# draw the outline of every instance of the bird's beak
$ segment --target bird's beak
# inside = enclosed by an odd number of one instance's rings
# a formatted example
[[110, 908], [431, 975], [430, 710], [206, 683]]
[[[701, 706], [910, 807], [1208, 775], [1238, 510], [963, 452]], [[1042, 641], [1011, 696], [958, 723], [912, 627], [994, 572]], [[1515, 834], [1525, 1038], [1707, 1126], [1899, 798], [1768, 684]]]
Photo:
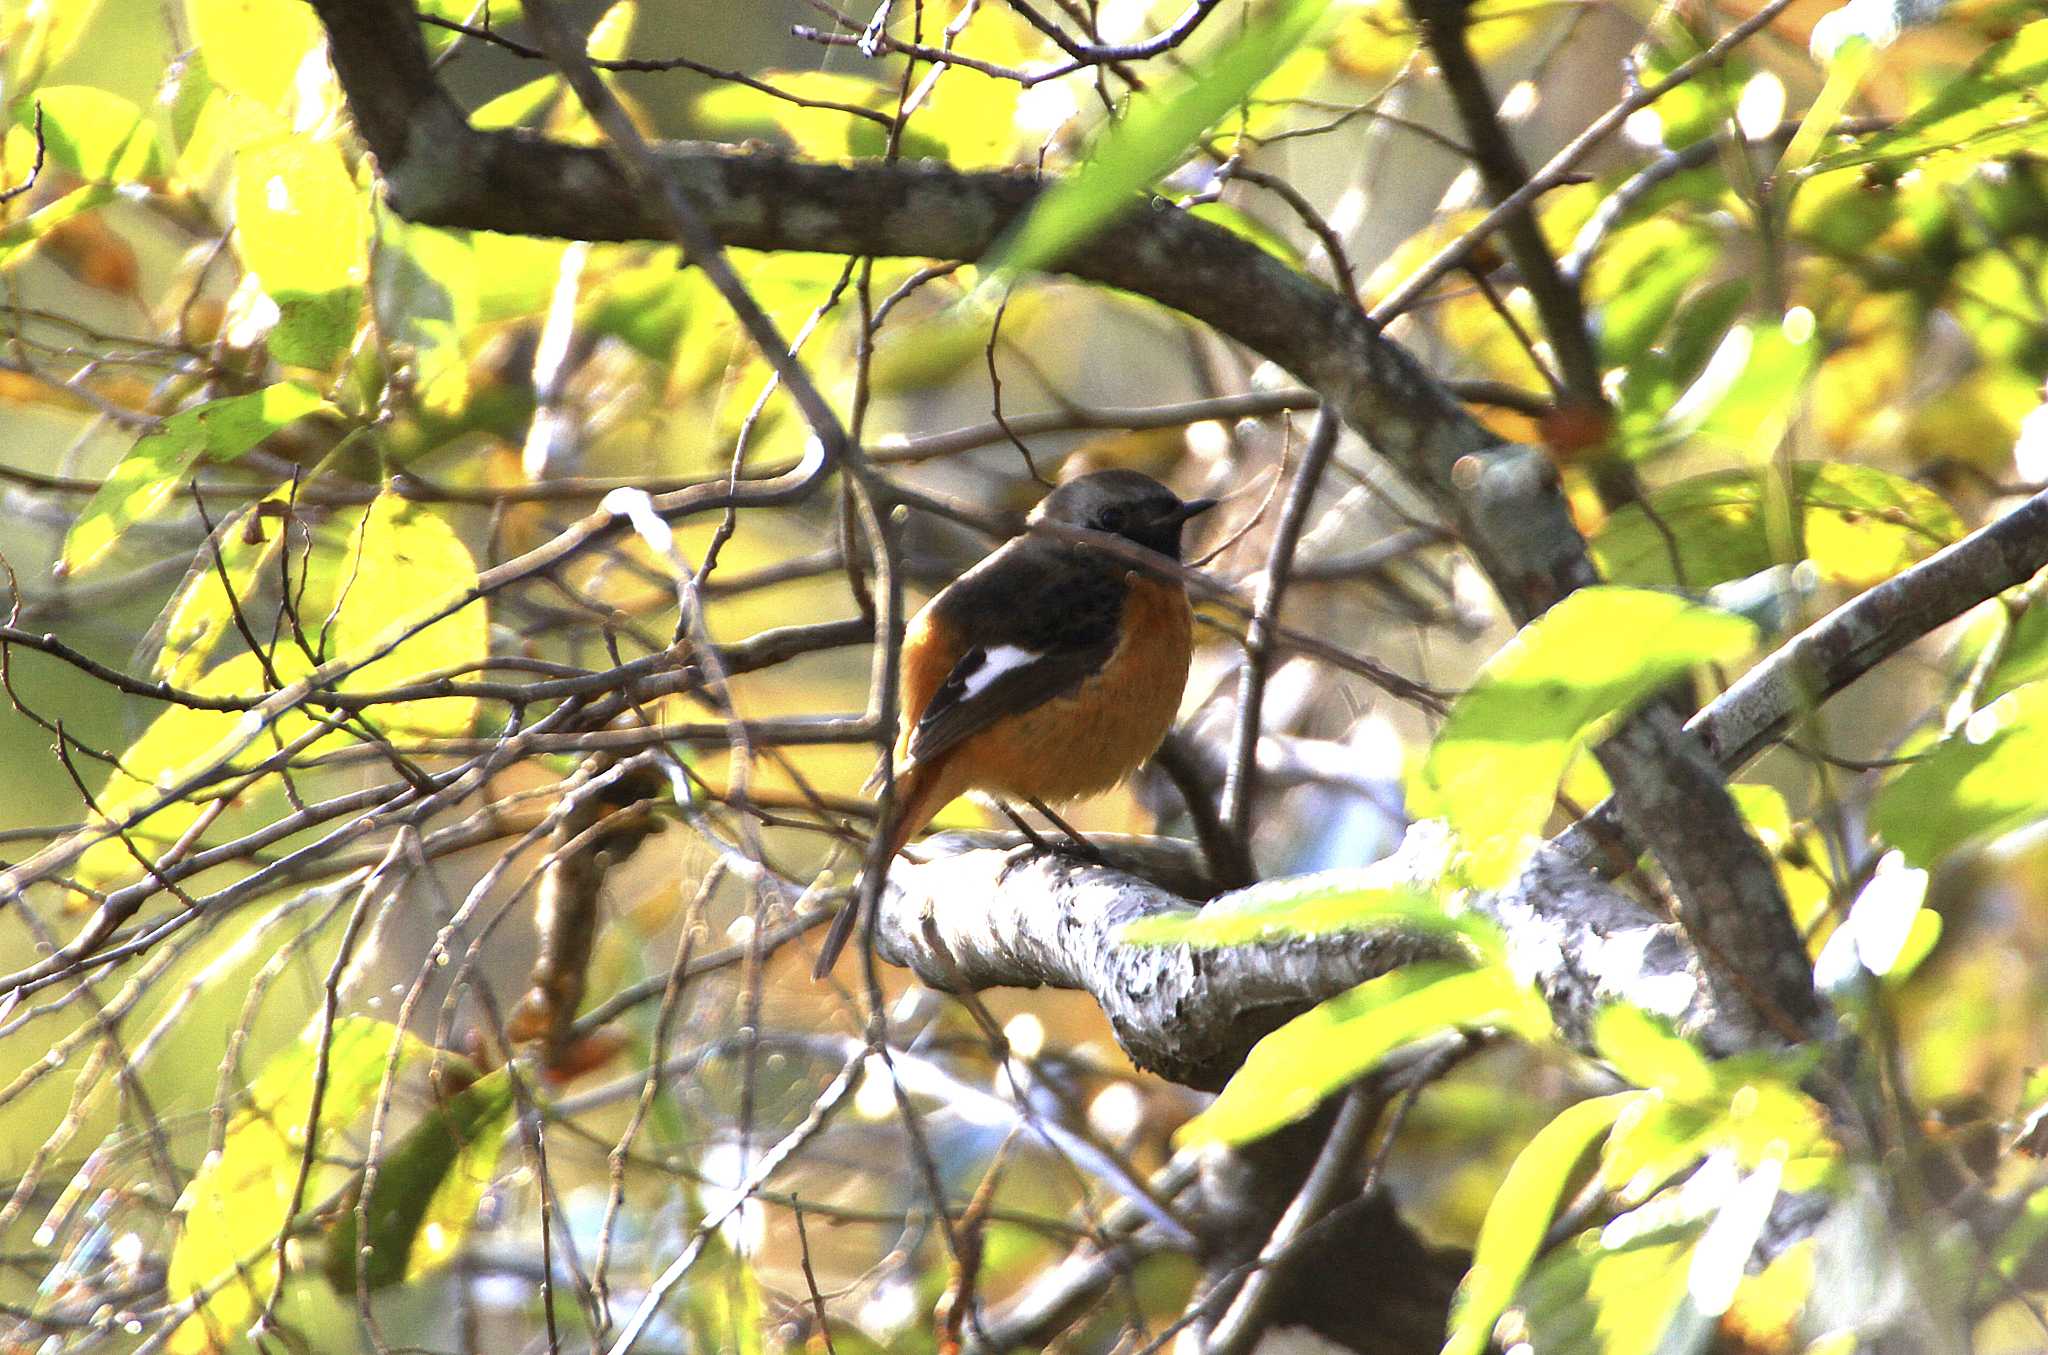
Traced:
[[1220, 500], [1212, 497], [1204, 497], [1182, 502], [1172, 516], [1171, 521], [1182, 523], [1216, 506]]

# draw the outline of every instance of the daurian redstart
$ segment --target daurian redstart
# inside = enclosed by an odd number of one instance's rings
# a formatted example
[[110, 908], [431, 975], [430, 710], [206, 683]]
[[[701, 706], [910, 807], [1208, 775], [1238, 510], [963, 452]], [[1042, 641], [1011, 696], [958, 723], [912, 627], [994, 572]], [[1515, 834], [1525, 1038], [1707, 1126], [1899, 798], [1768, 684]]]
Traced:
[[[901, 739], [893, 810], [879, 830], [885, 837], [884, 866], [947, 802], [972, 789], [1029, 801], [1061, 802], [1106, 790], [1131, 774], [1159, 747], [1176, 714], [1190, 666], [1192, 616], [1185, 588], [1177, 578], [1151, 574], [1102, 550], [1029, 532], [1004, 545], [932, 598], [907, 626], [901, 665]], [[1182, 500], [1160, 483], [1136, 471], [1110, 470], [1085, 475], [1054, 489], [1028, 520], [1112, 533], [1178, 562], [1183, 523], [1214, 505], [1214, 499]], [[835, 918], [813, 972], [828, 974], [857, 921], [863, 890]]]

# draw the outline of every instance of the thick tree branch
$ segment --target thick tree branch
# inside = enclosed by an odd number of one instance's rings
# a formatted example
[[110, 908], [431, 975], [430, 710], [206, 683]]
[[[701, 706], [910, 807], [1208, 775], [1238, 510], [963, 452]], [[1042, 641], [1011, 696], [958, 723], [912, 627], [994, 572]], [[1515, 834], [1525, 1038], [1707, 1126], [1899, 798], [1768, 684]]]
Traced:
[[[896, 863], [876, 921], [877, 953], [943, 990], [1046, 986], [1086, 992], [1102, 1007], [1126, 1053], [1140, 1066], [1190, 1086], [1213, 1089], [1229, 1077], [1254, 1042], [1309, 1006], [1396, 967], [1445, 950], [1442, 939], [1393, 927], [1217, 950], [1128, 945], [1121, 928], [1142, 917], [1191, 912], [1206, 893], [1194, 847], [1161, 839], [1092, 839], [1113, 865], [1091, 866], [1064, 857], [989, 848], [997, 834], [947, 834], [926, 843], [941, 854], [925, 864]], [[1511, 963], [1539, 986], [1566, 1036], [1585, 1044], [1594, 1012], [1620, 998], [1668, 1016], [1717, 1053], [1748, 1047], [1763, 1033], [1748, 1006], [1702, 984], [1697, 957], [1678, 929], [1546, 847], [1514, 883], [1477, 904], [1506, 932]], [[1318, 877], [1360, 888], [1436, 882], [1449, 846], [1439, 825], [1419, 824], [1396, 854], [1370, 867]]]

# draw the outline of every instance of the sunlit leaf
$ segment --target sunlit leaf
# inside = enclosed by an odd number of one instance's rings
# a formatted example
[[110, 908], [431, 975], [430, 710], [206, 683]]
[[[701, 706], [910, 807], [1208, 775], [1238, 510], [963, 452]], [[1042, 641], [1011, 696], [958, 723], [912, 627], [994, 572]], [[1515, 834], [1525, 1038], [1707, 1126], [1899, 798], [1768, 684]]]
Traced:
[[859, 154], [879, 155], [884, 148], [880, 134], [868, 139], [870, 143], [857, 153], [854, 140], [861, 128], [883, 134], [878, 124], [838, 109], [813, 105], [829, 103], [884, 111], [893, 107], [898, 90], [869, 77], [838, 72], [773, 70], [760, 73], [760, 79], [791, 98], [738, 84], [719, 84], [696, 99], [695, 113], [709, 131], [725, 142], [753, 139], [787, 142], [798, 154], [811, 159], [840, 162]]
[[71, 85], [41, 88], [31, 98], [17, 101], [15, 113], [18, 122], [30, 120], [30, 102], [40, 108], [48, 163], [67, 170], [91, 183], [120, 184], [159, 178], [163, 172], [163, 159], [154, 125], [133, 102], [95, 86]]
[[1702, 1333], [1696, 1320], [1686, 1323], [1686, 1288], [1692, 1245], [1703, 1225], [1693, 1219], [1651, 1232], [1587, 1230], [1534, 1265], [1518, 1299], [1525, 1315], [1530, 1346], [1539, 1351], [1597, 1355], [1683, 1354], [1694, 1349]]
[[[315, 661], [304, 650], [310, 646], [319, 660], [361, 660], [388, 647], [389, 652], [346, 673], [336, 685], [345, 692], [381, 691], [473, 665], [488, 653], [488, 618], [480, 601], [429, 625], [421, 624], [474, 590], [475, 561], [444, 520], [430, 509], [387, 493], [366, 508], [339, 515], [316, 534], [310, 550], [294, 547], [292, 588], [304, 641], [288, 638], [263, 655], [243, 652], [214, 667], [191, 685], [200, 695], [260, 698], [271, 690], [265, 666], [285, 685], [305, 677]], [[154, 803], [165, 789], [211, 768], [249, 768], [320, 727], [304, 708], [282, 711], [267, 727], [247, 724], [245, 713], [172, 706], [163, 711], [125, 751], [98, 799], [101, 815], [117, 820]], [[476, 719], [475, 697], [424, 696], [367, 709], [356, 723], [318, 735], [305, 748], [309, 755], [344, 744], [366, 723], [389, 736], [424, 737], [466, 734]], [[108, 839], [88, 848], [74, 872], [83, 885], [100, 887], [139, 875], [141, 867], [120, 840]], [[206, 805], [204, 796], [184, 798], [147, 814], [134, 831], [150, 844], [173, 840], [196, 822]], [[181, 618], [184, 624], [221, 630], [229, 616], [226, 589], [197, 591]]]
[[[419, 1123], [382, 1156], [366, 1207], [360, 1201], [360, 1178], [346, 1201], [327, 1243], [325, 1269], [329, 1281], [340, 1292], [355, 1293], [359, 1271], [370, 1290], [417, 1279], [453, 1256], [474, 1222], [479, 1201], [493, 1179], [515, 1103], [510, 1068], [500, 1068], [433, 1107]], [[358, 1208], [368, 1219], [367, 1241], [358, 1249]]]
[[1198, 62], [1195, 70], [1135, 101], [1130, 113], [1093, 144], [1077, 170], [1050, 189], [995, 250], [989, 271], [1010, 276], [1052, 265], [1089, 236], [1140, 204], [1138, 195], [1178, 165], [1203, 133], [1231, 111], [1311, 33], [1326, 8], [1327, 0], [1287, 0], [1233, 34], [1219, 50]]
[[1720, 260], [1722, 251], [1711, 232], [1668, 217], [1653, 218], [1620, 234], [1601, 252], [1588, 280], [1588, 295], [1597, 301], [1602, 359], [1611, 364], [1626, 364], [1641, 356], [1665, 331], [1686, 292]]
[[1813, 173], [1876, 162], [1898, 163], [1930, 155], [1965, 153], [1982, 161], [2031, 146], [2048, 133], [2048, 106], [2041, 101], [2041, 88], [2048, 83], [2048, 19], [2037, 19], [1983, 53], [1961, 76], [1938, 83], [1933, 98], [1889, 128], [1872, 134], [1850, 149], [1817, 160], [1810, 169]]
[[[1810, 375], [1819, 358], [1819, 347], [1810, 328], [1802, 334], [1786, 323], [1753, 323], [1733, 328], [1703, 372], [1672, 412], [1672, 421], [1699, 442], [1740, 455], [1756, 465], [1767, 461], [1781, 442], [1805, 395]], [[1742, 344], [1742, 365], [1726, 385], [1714, 386], [1717, 365], [1727, 361], [1732, 366], [1730, 343]]]
[[471, 114], [470, 121], [478, 129], [491, 130], [523, 125], [540, 114], [550, 101], [562, 92], [563, 86], [559, 76], [549, 75], [539, 77], [515, 87], [480, 106]]
[[70, 55], [90, 27], [101, 7], [102, 0], [54, 0], [45, 3], [28, 5], [22, 26], [7, 37], [18, 46], [18, 54], [14, 57], [12, 75], [18, 86], [25, 89], [37, 86], [47, 71]]
[[[172, 1303], [220, 1286], [174, 1333], [169, 1346], [180, 1355], [199, 1355], [244, 1330], [279, 1278], [273, 1252], [278, 1236], [288, 1225], [301, 1162], [310, 1149], [316, 1163], [332, 1152], [336, 1137], [368, 1109], [389, 1067], [395, 1041], [403, 1059], [421, 1051], [417, 1041], [382, 1021], [346, 1016], [335, 1023], [327, 1044], [325, 1080], [317, 1129], [309, 1125], [320, 1052], [317, 1027], [270, 1062], [250, 1090], [248, 1104], [230, 1120], [220, 1153], [208, 1159], [186, 1188], [179, 1207], [181, 1227], [165, 1280]], [[301, 1208], [319, 1203], [335, 1169], [317, 1169]]]
[[1472, 1263], [1453, 1301], [1449, 1336], [1442, 1355], [1480, 1355], [1488, 1346], [1496, 1321], [1509, 1306], [1544, 1238], [1562, 1195], [1589, 1148], [1641, 1094], [1620, 1093], [1583, 1101], [1569, 1107], [1543, 1127], [1517, 1157], [1490, 1204], [1474, 1250]]
[[2016, 688], [1974, 713], [1959, 731], [1930, 750], [1881, 788], [1873, 809], [1873, 828], [1917, 866], [1933, 866], [1961, 845], [2015, 831], [2048, 816], [2048, 780], [2041, 771], [2048, 763], [2048, 682], [2035, 682]]
[[452, 418], [467, 404], [470, 378], [463, 343], [477, 325], [479, 284], [476, 254], [467, 235], [402, 222], [386, 214], [380, 221], [380, 251], [373, 300], [381, 333], [413, 367], [413, 385], [421, 408], [429, 414]]
[[2014, 617], [2001, 608], [1995, 609], [1999, 634], [1986, 640], [2002, 647], [1982, 687], [1982, 699], [1986, 703], [2019, 687], [2048, 677], [2048, 600], [2034, 600]]
[[1266, 882], [1194, 911], [1145, 917], [1122, 928], [1120, 940], [1133, 945], [1186, 945], [1205, 948], [1236, 946], [1349, 931], [1399, 929], [1451, 935], [1458, 925], [1431, 893], [1413, 887], [1374, 885], [1368, 872], [1326, 872]]
[[221, 398], [169, 416], [158, 430], [143, 437], [113, 469], [68, 530], [60, 559], [74, 573], [101, 560], [130, 526], [155, 514], [167, 503], [191, 467], [203, 458], [224, 462], [242, 455], [282, 428], [315, 413], [334, 411], [331, 405], [311, 389], [292, 383], [279, 383], [247, 395]]
[[[118, 821], [154, 803], [165, 792], [202, 773], [221, 767], [247, 767], [314, 729], [310, 716], [290, 710], [266, 726], [244, 724], [245, 714], [173, 705], [157, 716], [121, 755], [120, 764], [96, 797], [100, 820]], [[244, 652], [217, 666], [193, 684], [191, 690], [202, 696], [258, 699], [271, 691], [262, 657]], [[72, 874], [86, 888], [104, 888], [142, 874], [142, 867], [121, 840], [111, 838], [96, 843], [82, 854]], [[210, 796], [189, 794], [147, 814], [132, 830], [143, 842], [159, 846], [176, 839], [200, 819]], [[297, 681], [312, 665], [297, 650], [283, 647], [270, 656], [270, 670], [282, 684]]]
[[[1550, 812], [1558, 784], [1572, 755], [1600, 721], [1626, 711], [1698, 665], [1738, 658], [1755, 644], [1757, 631], [1751, 622], [1661, 592], [1604, 586], [1580, 589], [1524, 628], [1490, 660], [1455, 704], [1432, 746], [1419, 779], [1419, 812], [1447, 818], [1471, 855], [1474, 880], [1485, 888], [1506, 878]], [[1633, 637], [1630, 645], [1615, 644], [1617, 635]]]
[[216, 84], [242, 95], [264, 107], [274, 109], [281, 105], [299, 77], [301, 67], [321, 39], [320, 26], [310, 6], [273, 0], [186, 0], [185, 9], [194, 44], [206, 52], [209, 73]]
[[637, 0], [616, 0], [604, 12], [590, 30], [586, 45], [586, 55], [592, 60], [615, 61], [624, 57], [638, 17], [639, 10]]
[[1301, 255], [1284, 237], [1251, 215], [1229, 204], [1218, 201], [1197, 204], [1187, 209], [1192, 216], [1210, 222], [1246, 239], [1290, 267], [1301, 269], [1305, 263]]
[[356, 330], [366, 266], [364, 210], [354, 183], [335, 144], [295, 137], [254, 143], [237, 153], [234, 197], [237, 245], [241, 258], [279, 310], [279, 318], [268, 339], [272, 353], [284, 362], [324, 369], [347, 348]]
[[1682, 1099], [1695, 1099], [1711, 1095], [1715, 1084], [1710, 1064], [1696, 1048], [1650, 1014], [1628, 1004], [1612, 1004], [1597, 1015], [1594, 1027], [1594, 1042], [1600, 1054], [1624, 1079], [1639, 1087], [1657, 1089]]
[[1176, 1141], [1182, 1145], [1250, 1143], [1311, 1112], [1325, 1097], [1366, 1075], [1388, 1054], [1418, 1039], [1449, 1030], [1499, 1027], [1531, 1034], [1549, 1029], [1547, 1011], [1529, 988], [1500, 965], [1475, 968], [1430, 961], [1397, 970], [1326, 1001], [1261, 1040], [1213, 1104], [1181, 1128]]
[[233, 628], [236, 604], [247, 610], [261, 574], [273, 565], [291, 530], [283, 524], [265, 525], [262, 506], [288, 503], [293, 486], [286, 482], [265, 499], [221, 521], [217, 536], [219, 556], [187, 579], [164, 612], [163, 640], [152, 673], [180, 687], [190, 687], [205, 669], [221, 639]]
[[[428, 16], [458, 24], [468, 24], [476, 19], [478, 6], [474, 0], [416, 0], [415, 7], [422, 18], [420, 31], [430, 53], [437, 55], [463, 36], [452, 29], [439, 24], [424, 22]], [[493, 0], [485, 14], [490, 27], [500, 29], [517, 21], [524, 15], [521, 0]]]
[[[1621, 583], [1703, 588], [1756, 574], [1775, 563], [1766, 529], [1765, 484], [1758, 471], [1730, 470], [1694, 477], [1652, 493], [1655, 520], [1639, 506], [1627, 505], [1614, 513], [1590, 545], [1604, 576]], [[1963, 528], [1952, 506], [1927, 487], [1878, 468], [1852, 462], [1832, 461], [1795, 466], [1793, 480], [1803, 511], [1808, 559], [1827, 577], [1861, 587], [1879, 582], [1960, 538]], [[1671, 547], [1675, 541], [1678, 558], [1675, 570]]]
[[[484, 607], [477, 602], [414, 633], [421, 621], [471, 593], [478, 581], [475, 560], [444, 518], [432, 509], [387, 492], [372, 503], [347, 551], [331, 639], [334, 654], [352, 659], [392, 645], [391, 652], [356, 669], [339, 683], [343, 691], [364, 692], [400, 686], [424, 676], [474, 665], [488, 653], [488, 622]], [[415, 699], [373, 710], [365, 717], [380, 728], [415, 735], [455, 735], [468, 732], [475, 718], [476, 702], [472, 697], [451, 696]]]

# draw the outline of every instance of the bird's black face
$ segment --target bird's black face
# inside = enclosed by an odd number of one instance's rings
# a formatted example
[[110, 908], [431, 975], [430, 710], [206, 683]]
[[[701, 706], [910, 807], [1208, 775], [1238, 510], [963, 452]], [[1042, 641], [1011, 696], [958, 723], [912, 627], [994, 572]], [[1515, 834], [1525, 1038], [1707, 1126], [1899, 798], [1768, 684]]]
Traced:
[[1181, 500], [1165, 486], [1138, 471], [1112, 470], [1085, 475], [1056, 488], [1031, 514], [1032, 521], [1046, 521], [1115, 534], [1175, 560], [1181, 557], [1181, 530], [1187, 520], [1215, 505], [1215, 499]]

